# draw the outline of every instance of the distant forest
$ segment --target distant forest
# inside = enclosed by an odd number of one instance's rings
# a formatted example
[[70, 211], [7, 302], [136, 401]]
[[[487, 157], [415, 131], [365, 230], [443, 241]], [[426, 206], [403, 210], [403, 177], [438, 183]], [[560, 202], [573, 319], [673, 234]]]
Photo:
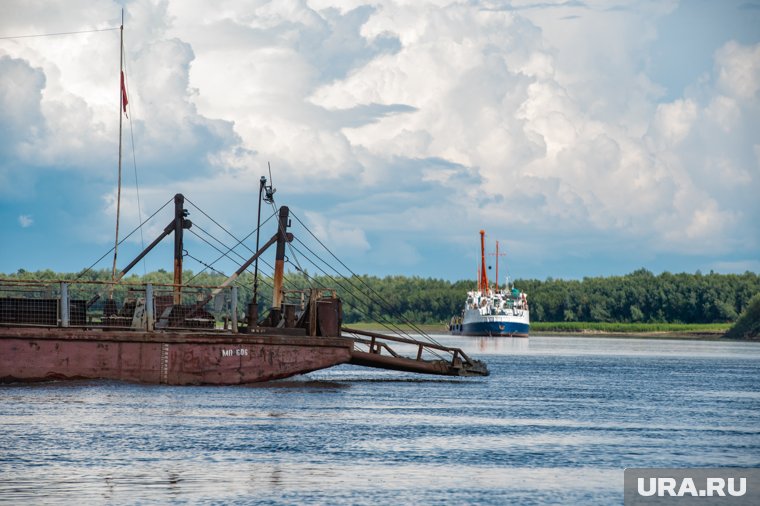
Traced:
[[[645, 268], [623, 276], [589, 277], [579, 280], [545, 279], [518, 279], [514, 281], [515, 288], [527, 293], [533, 322], [577, 321], [582, 322], [721, 323], [735, 321], [755, 294], [760, 293], [760, 275], [750, 272], [742, 274], [663, 273], [656, 276]], [[348, 323], [360, 321], [407, 321], [417, 323], [443, 323], [461, 311], [467, 290], [474, 289], [474, 281], [450, 281], [428, 278], [398, 276], [337, 278], [290, 273], [286, 275], [285, 289], [295, 290], [313, 286], [336, 289], [344, 302], [344, 321]], [[0, 276], [6, 279], [75, 279], [76, 274], [47, 271], [28, 272], [21, 270], [14, 274]], [[132, 275], [124, 280], [130, 282], [172, 283], [172, 273], [161, 270], [142, 276]], [[218, 285], [225, 279], [220, 275], [203, 273], [194, 277], [193, 272], [185, 272], [184, 282], [198, 285]], [[251, 298], [252, 275], [245, 273], [238, 281], [240, 302], [248, 302]], [[263, 309], [271, 298], [271, 278], [263, 275], [260, 279], [260, 303]], [[110, 271], [101, 270], [88, 272], [80, 280], [110, 280]]]

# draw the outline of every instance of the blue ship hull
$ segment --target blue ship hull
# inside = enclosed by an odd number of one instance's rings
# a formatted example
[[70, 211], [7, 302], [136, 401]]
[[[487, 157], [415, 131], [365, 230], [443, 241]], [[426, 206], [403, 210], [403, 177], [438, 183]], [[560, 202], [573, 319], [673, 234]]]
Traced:
[[473, 322], [454, 325], [450, 329], [452, 334], [458, 335], [479, 336], [493, 336], [516, 337], [528, 337], [529, 333], [529, 324], [518, 323], [514, 322]]

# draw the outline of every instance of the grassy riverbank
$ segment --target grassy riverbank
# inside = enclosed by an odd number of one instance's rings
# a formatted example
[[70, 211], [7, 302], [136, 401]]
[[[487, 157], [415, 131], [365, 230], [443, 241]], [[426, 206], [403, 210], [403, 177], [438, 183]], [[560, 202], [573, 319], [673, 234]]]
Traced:
[[[661, 323], [610, 323], [588, 322], [531, 322], [531, 334], [566, 335], [570, 336], [581, 335], [587, 336], [600, 335], [607, 335], [627, 337], [671, 338], [721, 338], [732, 324], [683, 324]], [[415, 325], [416, 329], [406, 324], [389, 325], [390, 329], [399, 329], [409, 333], [417, 333], [417, 329], [429, 334], [447, 333], [448, 329], [445, 324], [435, 324]], [[362, 330], [384, 332], [389, 330], [376, 323], [353, 323], [345, 326]]]
[[719, 336], [727, 332], [732, 324], [686, 324], [664, 323], [612, 323], [590, 322], [532, 322], [531, 327], [531, 332], [572, 334], [641, 334], [645, 335], [658, 334], [679, 336], [680, 335], [693, 335], [697, 336], [708, 335]]

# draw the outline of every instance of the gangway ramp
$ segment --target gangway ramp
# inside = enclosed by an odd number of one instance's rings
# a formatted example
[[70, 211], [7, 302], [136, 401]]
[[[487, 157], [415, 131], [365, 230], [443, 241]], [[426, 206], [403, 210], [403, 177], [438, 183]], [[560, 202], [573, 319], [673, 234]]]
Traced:
[[[426, 342], [410, 338], [386, 335], [347, 327], [343, 327], [341, 331], [353, 335], [354, 346], [349, 363], [361, 366], [400, 371], [449, 376], [488, 376], [489, 372], [485, 363], [481, 361], [472, 359], [460, 348], [449, 347], [436, 343]], [[416, 357], [405, 356], [398, 352], [392, 347], [392, 343], [415, 346], [416, 350]], [[428, 358], [431, 354], [435, 359]]]

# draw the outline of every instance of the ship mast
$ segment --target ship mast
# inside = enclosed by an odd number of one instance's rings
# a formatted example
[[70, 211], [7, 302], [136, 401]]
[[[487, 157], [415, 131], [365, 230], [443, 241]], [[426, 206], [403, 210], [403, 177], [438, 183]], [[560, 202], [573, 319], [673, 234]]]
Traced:
[[485, 255], [485, 231], [480, 229], [481, 255], [481, 266], [479, 280], [479, 291], [485, 294], [489, 293], [488, 281], [486, 272]]
[[117, 255], [119, 239], [120, 197], [121, 199], [122, 165], [122, 122], [123, 124], [122, 112], [126, 110], [126, 93], [123, 70], [123, 21], [124, 13], [122, 8], [121, 18], [120, 35], [120, 54], [119, 73], [120, 77], [119, 96], [119, 134], [118, 169], [117, 201], [116, 206], [116, 216], [115, 239], [114, 252], [112, 270], [112, 281], [116, 281], [116, 273]]
[[495, 290], [497, 293], [499, 289], [498, 285], [499, 275], [498, 277], [499, 271], [499, 242], [500, 241], [496, 240], [496, 261], [495, 282]]
[[495, 287], [495, 291], [498, 292], [499, 290], [499, 282], [498, 284], [499, 276], [499, 257], [507, 254], [499, 252], [499, 242], [497, 239], [496, 244], [496, 249], [495, 253], [488, 254], [496, 257]]

